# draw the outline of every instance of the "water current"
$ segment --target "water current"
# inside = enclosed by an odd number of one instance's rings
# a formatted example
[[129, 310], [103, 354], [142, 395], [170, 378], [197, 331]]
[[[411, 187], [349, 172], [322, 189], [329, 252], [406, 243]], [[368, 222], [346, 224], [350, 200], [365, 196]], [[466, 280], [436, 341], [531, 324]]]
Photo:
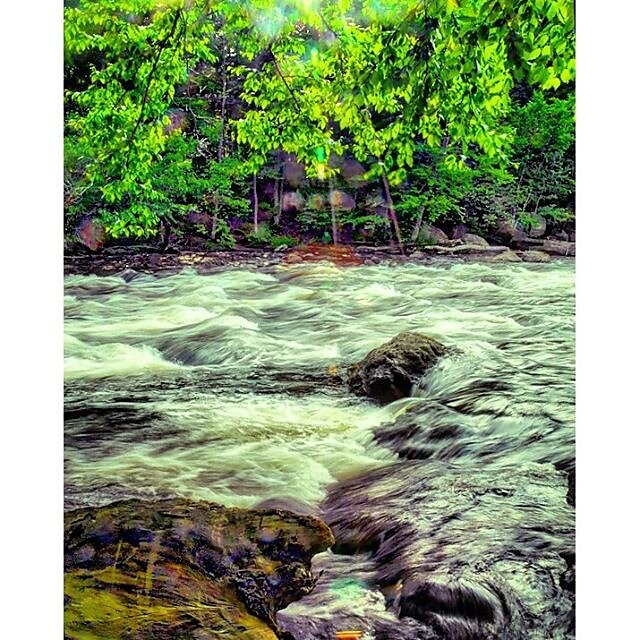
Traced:
[[[570, 261], [541, 264], [444, 263], [338, 267], [328, 263], [290, 265], [264, 270], [230, 270], [204, 275], [188, 269], [172, 275], [72, 276], [65, 277], [65, 507], [107, 504], [117, 498], [182, 496], [248, 508], [274, 504], [323, 517], [335, 530], [337, 545], [314, 560], [321, 577], [313, 593], [279, 613], [280, 624], [296, 640], [331, 638], [338, 629], [360, 628], [366, 639], [573, 638], [574, 311], [574, 264]], [[455, 349], [428, 372], [409, 398], [382, 407], [349, 394], [339, 378], [345, 367], [405, 329], [426, 333]]]

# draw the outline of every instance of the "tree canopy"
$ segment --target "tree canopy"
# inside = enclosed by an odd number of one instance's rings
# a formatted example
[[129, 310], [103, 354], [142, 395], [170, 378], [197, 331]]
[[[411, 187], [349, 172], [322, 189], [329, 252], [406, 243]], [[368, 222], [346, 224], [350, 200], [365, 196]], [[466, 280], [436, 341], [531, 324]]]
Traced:
[[70, 78], [67, 82], [67, 127], [84, 151], [86, 184], [101, 202], [101, 216], [111, 236], [150, 234], [156, 230], [166, 196], [157, 174], [172, 137], [182, 133], [171, 124], [170, 109], [178, 88], [189, 83], [193, 71], [203, 64], [222, 65], [226, 74], [238, 83], [241, 106], [221, 127], [231, 127], [235, 140], [244, 149], [243, 170], [248, 174], [257, 172], [276, 150], [289, 153], [306, 166], [307, 175], [326, 181], [338, 172], [336, 158], [351, 157], [363, 164], [368, 178], [382, 178], [389, 199], [389, 188], [403, 183], [420, 147], [443, 149], [443, 164], [451, 169], [463, 166], [470, 155], [479, 153], [504, 163], [514, 140], [514, 123], [509, 116], [514, 86], [522, 82], [543, 92], [554, 92], [575, 81], [573, 1], [563, 0], [278, 0], [80, 0], [77, 6], [65, 9], [65, 48]]

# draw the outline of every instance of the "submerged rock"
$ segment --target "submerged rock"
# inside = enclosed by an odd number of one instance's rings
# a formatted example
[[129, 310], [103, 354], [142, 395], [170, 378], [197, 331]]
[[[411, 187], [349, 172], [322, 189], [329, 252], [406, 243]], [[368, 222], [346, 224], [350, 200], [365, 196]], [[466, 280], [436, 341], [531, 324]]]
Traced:
[[253, 640], [277, 640], [276, 612], [311, 591], [316, 583], [310, 568], [311, 558], [333, 544], [332, 531], [318, 519], [277, 510], [243, 510], [181, 499], [171, 499], [150, 503], [137, 500], [122, 501], [104, 507], [79, 509], [65, 514], [65, 637], [70, 639], [135, 638], [139, 640], [159, 640], [181, 638], [211, 639], [225, 637]]
[[410, 395], [413, 386], [427, 370], [433, 366], [438, 358], [446, 353], [446, 347], [431, 337], [416, 332], [403, 332], [385, 344], [371, 351], [358, 363], [349, 368], [348, 383], [351, 391], [357, 395], [369, 397], [385, 404]]

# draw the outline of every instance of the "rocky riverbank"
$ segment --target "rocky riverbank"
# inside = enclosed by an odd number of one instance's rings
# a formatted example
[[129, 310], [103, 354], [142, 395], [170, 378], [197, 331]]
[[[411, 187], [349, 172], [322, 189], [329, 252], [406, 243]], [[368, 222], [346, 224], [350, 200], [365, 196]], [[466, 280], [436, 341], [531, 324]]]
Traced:
[[455, 240], [419, 247], [406, 247], [404, 254], [395, 246], [343, 246], [335, 248], [330, 245], [309, 245], [290, 249], [285, 247], [257, 249], [242, 247], [231, 250], [163, 252], [151, 249], [137, 250], [133, 247], [116, 247], [98, 252], [69, 254], [64, 257], [64, 275], [77, 274], [113, 275], [129, 271], [155, 273], [173, 273], [189, 266], [200, 273], [213, 272], [228, 268], [248, 267], [253, 268], [268, 268], [282, 263], [293, 264], [326, 259], [345, 266], [383, 264], [399, 264], [410, 262], [425, 264], [443, 260], [462, 262], [550, 262], [557, 259], [572, 259], [575, 255], [575, 243], [561, 240], [547, 239], [533, 243], [521, 242], [513, 246], [482, 244], [478, 241], [470, 242]]

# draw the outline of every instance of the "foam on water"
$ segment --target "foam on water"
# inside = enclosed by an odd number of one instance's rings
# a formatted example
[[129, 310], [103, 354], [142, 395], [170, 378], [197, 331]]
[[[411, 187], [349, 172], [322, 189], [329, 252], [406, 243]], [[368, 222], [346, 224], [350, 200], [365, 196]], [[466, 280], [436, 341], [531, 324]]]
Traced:
[[[442, 361], [417, 392], [417, 396], [436, 401], [463, 391], [468, 377], [493, 378], [509, 370], [521, 385], [535, 386], [540, 369], [546, 373], [545, 384], [555, 384], [560, 391], [554, 410], [570, 420], [573, 385], [573, 268], [571, 264], [533, 265], [460, 264], [428, 267], [416, 265], [343, 268], [323, 263], [279, 267], [272, 273], [237, 270], [202, 276], [191, 270], [160, 278], [147, 275], [128, 277], [71, 276], [65, 279], [65, 374], [68, 406], [91, 406], [98, 397], [105, 412], [114, 394], [133, 411], [151, 411], [158, 417], [153, 438], [136, 439], [136, 431], [120, 427], [130, 437], [126, 451], [96, 447], [89, 462], [70, 446], [67, 452], [67, 481], [75, 487], [74, 505], [85, 488], [87, 501], [108, 501], [111, 489], [116, 496], [148, 490], [220, 500], [229, 504], [250, 505], [266, 497], [291, 494], [317, 505], [326, 486], [337, 478], [378, 464], [394, 454], [371, 439], [372, 427], [404, 411], [414, 400], [404, 401], [382, 410], [360, 400], [328, 395], [321, 386], [315, 393], [293, 398], [281, 392], [255, 395], [271, 389], [273, 375], [283, 380], [326, 372], [334, 367], [347, 365], [403, 330], [422, 331], [458, 348], [458, 353]], [[182, 396], [160, 401], [152, 393], [143, 405], [133, 395], [136, 386], [157, 379], [156, 388], [162, 389], [173, 374], [181, 376], [190, 371], [205, 371], [211, 381], [210, 389], [195, 388], [190, 399], [188, 379], [176, 378]], [[483, 400], [493, 410], [502, 400], [494, 398]], [[108, 393], [100, 380], [109, 380]]]
[[[329, 483], [396, 459], [393, 453], [372, 443], [371, 427], [391, 418], [395, 412], [387, 408], [372, 409], [364, 402], [337, 399], [319, 394], [301, 398], [248, 394], [202, 396], [187, 401], [153, 402], [146, 406], [165, 427], [157, 430], [141, 430], [142, 415], [136, 428], [113, 433], [102, 442], [97, 437], [91, 450], [67, 448], [67, 483], [104, 495], [109, 486], [118, 485], [119, 495], [135, 494], [148, 488], [158, 492], [221, 502], [228, 505], [249, 507], [267, 498], [294, 497], [311, 505], [319, 504]], [[68, 426], [75, 434], [82, 433], [83, 423]]]

